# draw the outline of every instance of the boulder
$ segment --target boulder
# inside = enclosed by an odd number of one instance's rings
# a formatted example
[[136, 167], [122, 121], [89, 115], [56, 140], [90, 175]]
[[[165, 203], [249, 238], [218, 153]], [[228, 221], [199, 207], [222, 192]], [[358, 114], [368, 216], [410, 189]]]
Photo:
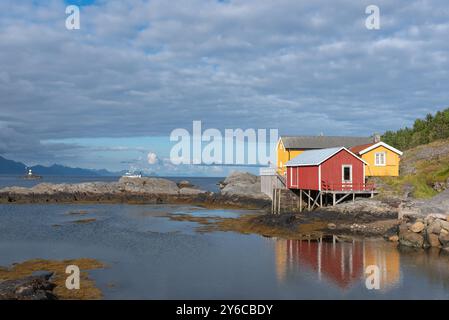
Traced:
[[398, 242], [399, 240], [399, 236], [395, 235], [391, 236], [388, 238], [389, 241], [394, 242]]
[[430, 246], [433, 247], [439, 247], [440, 245], [439, 236], [433, 233], [429, 233], [427, 236], [427, 240]]
[[186, 180], [183, 180], [177, 183], [178, 188], [182, 189], [183, 188], [193, 188], [194, 186], [193, 184]]
[[332, 223], [330, 223], [326, 226], [329, 227], [327, 228], [331, 230], [336, 229], [336, 224]]
[[420, 248], [422, 248], [424, 243], [424, 237], [421, 235], [417, 233], [407, 230], [408, 231], [403, 231], [399, 233], [399, 243], [404, 246]]
[[445, 247], [449, 246], [449, 233], [444, 233], [442, 232], [439, 237], [439, 241], [440, 241], [443, 247]]
[[261, 184], [260, 177], [244, 172], [232, 172], [222, 183], [224, 187], [221, 190], [221, 194], [227, 196], [235, 196], [243, 198], [248, 198], [266, 200], [270, 199], [266, 194], [261, 192]]
[[423, 222], [419, 221], [415, 222], [410, 228], [410, 230], [416, 233], [419, 233], [424, 230], [425, 226]]
[[441, 227], [446, 230], [449, 231], [449, 222], [445, 220], [440, 220]]
[[427, 233], [429, 234], [432, 233], [438, 235], [440, 234], [441, 228], [441, 224], [439, 219], [435, 219], [432, 223], [430, 223], [427, 229]]

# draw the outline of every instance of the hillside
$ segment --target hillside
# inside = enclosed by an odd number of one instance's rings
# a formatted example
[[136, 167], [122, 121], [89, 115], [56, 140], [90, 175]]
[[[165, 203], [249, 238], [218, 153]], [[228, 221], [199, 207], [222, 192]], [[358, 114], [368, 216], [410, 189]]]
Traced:
[[24, 174], [26, 166], [22, 163], [6, 159], [0, 156], [0, 174]]
[[387, 184], [383, 188], [401, 195], [409, 190], [414, 198], [429, 198], [436, 195], [440, 192], [449, 189], [449, 139], [444, 139], [415, 147], [405, 151], [401, 161], [399, 178], [389, 178], [381, 179]]
[[[77, 168], [73, 168], [55, 164], [49, 167], [38, 165], [30, 167], [35, 174], [47, 176], [47, 175], [64, 176], [109, 176], [115, 174], [105, 170], [96, 170]], [[28, 167], [24, 163], [18, 162], [11, 160], [6, 159], [0, 156], [0, 174], [5, 175], [24, 175]]]

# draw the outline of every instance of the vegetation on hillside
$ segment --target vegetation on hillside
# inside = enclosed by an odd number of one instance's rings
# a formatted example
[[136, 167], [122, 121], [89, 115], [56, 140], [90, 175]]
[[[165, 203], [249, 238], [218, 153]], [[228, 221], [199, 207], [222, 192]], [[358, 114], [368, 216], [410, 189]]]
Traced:
[[405, 152], [401, 161], [400, 177], [387, 177], [383, 179], [387, 186], [386, 192], [394, 192], [398, 194], [402, 194], [410, 187], [413, 197], [418, 198], [429, 198], [439, 193], [435, 186], [439, 183], [448, 186], [449, 180], [449, 139], [445, 140], [440, 140], [413, 148]]
[[417, 119], [414, 123], [413, 127], [411, 128], [406, 127], [397, 131], [387, 131], [382, 137], [382, 141], [383, 141], [401, 150], [406, 150], [414, 147], [432, 142], [437, 140], [449, 138], [449, 108], [442, 111], [438, 111], [435, 115], [428, 114], [425, 119]]

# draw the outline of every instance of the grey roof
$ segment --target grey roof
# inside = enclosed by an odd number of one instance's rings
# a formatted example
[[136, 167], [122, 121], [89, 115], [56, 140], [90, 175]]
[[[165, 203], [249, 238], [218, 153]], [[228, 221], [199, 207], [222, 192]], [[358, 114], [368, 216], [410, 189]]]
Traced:
[[356, 137], [334, 136], [280, 136], [285, 148], [290, 149], [318, 149], [338, 147], [344, 147], [348, 148], [359, 145], [368, 144], [373, 142], [373, 137]]
[[344, 147], [339, 147], [335, 148], [331, 148], [312, 150], [305, 151], [291, 160], [286, 163], [286, 166], [290, 166], [313, 165], [318, 165], [343, 148]]

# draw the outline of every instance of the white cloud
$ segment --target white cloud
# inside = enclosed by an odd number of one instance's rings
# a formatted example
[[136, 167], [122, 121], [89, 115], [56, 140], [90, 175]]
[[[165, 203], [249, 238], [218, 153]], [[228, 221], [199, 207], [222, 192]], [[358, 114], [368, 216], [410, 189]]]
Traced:
[[158, 159], [157, 155], [155, 153], [151, 152], [149, 152], [147, 156], [147, 160], [148, 164], [152, 165], [157, 164], [159, 160]]

